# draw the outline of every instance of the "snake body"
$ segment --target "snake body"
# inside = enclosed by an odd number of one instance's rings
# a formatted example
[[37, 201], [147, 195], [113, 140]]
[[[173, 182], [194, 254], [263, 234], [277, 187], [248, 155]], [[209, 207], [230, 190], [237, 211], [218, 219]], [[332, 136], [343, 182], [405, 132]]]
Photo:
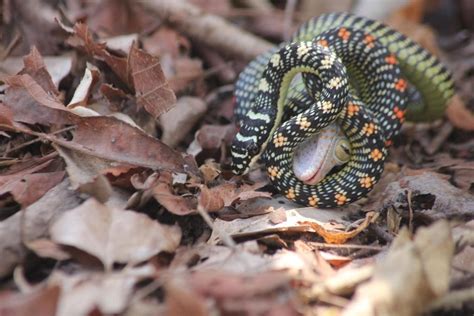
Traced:
[[[411, 40], [379, 22], [345, 13], [333, 13], [310, 20], [302, 26], [292, 39], [292, 44], [284, 44], [258, 57], [246, 67], [239, 77], [235, 91], [237, 105], [235, 113], [241, 125], [231, 148], [233, 172], [243, 174], [261, 157], [266, 164], [268, 174], [274, 186], [288, 198], [302, 204], [320, 207], [334, 207], [353, 202], [366, 195], [380, 178], [387, 153], [386, 148], [393, 136], [398, 133], [406, 115], [404, 110], [409, 109], [408, 117], [412, 120], [432, 120], [440, 117], [448, 100], [453, 95], [453, 84], [449, 71], [433, 56]], [[292, 159], [297, 146], [334, 122], [338, 123], [352, 146], [349, 161], [338, 171], [327, 176], [315, 185], [308, 185], [297, 178], [292, 169]], [[293, 80], [298, 73], [303, 73], [303, 80]]]

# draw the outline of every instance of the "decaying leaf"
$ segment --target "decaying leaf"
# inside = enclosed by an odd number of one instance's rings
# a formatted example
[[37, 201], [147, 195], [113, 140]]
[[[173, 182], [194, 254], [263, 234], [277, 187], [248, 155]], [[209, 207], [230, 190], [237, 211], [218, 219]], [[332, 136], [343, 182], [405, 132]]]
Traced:
[[[261, 202], [269, 212], [262, 215], [254, 216], [247, 218], [239, 218], [232, 221], [226, 221], [218, 219], [214, 222], [214, 228], [236, 238], [249, 237], [254, 235], [271, 234], [281, 232], [315, 232], [319, 234], [329, 242], [342, 242], [354, 236], [366, 227], [372, 218], [373, 214], [367, 217], [363, 223], [357, 229], [352, 232], [345, 232], [345, 229], [351, 224], [343, 217], [348, 214], [342, 211], [335, 213], [330, 210], [321, 210], [310, 207], [302, 208], [296, 205], [290, 203], [286, 204], [279, 204], [277, 201], [273, 199]], [[284, 217], [280, 217], [278, 221], [274, 221], [274, 213], [279, 211], [282, 206], [285, 210]], [[219, 235], [214, 232], [208, 242], [217, 244], [220, 240]], [[257, 207], [262, 208], [262, 204]]]
[[402, 231], [392, 245], [387, 255], [376, 266], [373, 278], [367, 283], [359, 286], [354, 299], [345, 309], [341, 315], [419, 315], [425, 310], [430, 302], [446, 293], [449, 287], [450, 265], [454, 250], [454, 246], [448, 222], [441, 221], [427, 228], [420, 229], [416, 234], [415, 239], [411, 241], [407, 230]]
[[328, 243], [339, 244], [345, 243], [348, 240], [354, 237], [368, 227], [370, 223], [374, 221], [378, 216], [378, 214], [374, 212], [368, 212], [363, 222], [362, 222], [354, 229], [350, 231], [342, 231], [327, 229], [323, 226], [315, 222], [302, 222], [301, 225], [308, 225], [319, 235]]
[[270, 198], [272, 193], [255, 191], [265, 185], [265, 183], [257, 183], [253, 185], [248, 185], [244, 184], [239, 186], [233, 182], [225, 182], [214, 187], [209, 188], [205, 185], [200, 185], [201, 192], [198, 199], [200, 205], [209, 212], [217, 211], [221, 209], [225, 206], [229, 206], [238, 200], [246, 200], [259, 197], [265, 197]]
[[127, 211], [101, 204], [93, 199], [89, 199], [78, 207], [66, 213], [57, 221], [53, 225], [50, 230], [51, 238], [56, 242], [63, 245], [73, 246], [99, 258], [108, 270], [114, 262], [129, 263], [139, 263], [163, 251], [172, 252], [179, 244], [181, 233], [179, 227], [175, 226], [164, 225], [152, 220], [145, 215], [131, 211]]
[[237, 130], [234, 124], [222, 126], [210, 125], [205, 125], [201, 127], [199, 131], [196, 132], [194, 141], [192, 142], [187, 150], [187, 153], [195, 156], [199, 154], [203, 149], [208, 149], [213, 150], [220, 149], [222, 145], [230, 144]]
[[176, 106], [166, 113], [162, 114], [159, 119], [163, 132], [161, 139], [163, 142], [171, 147], [175, 147], [189, 132], [206, 111], [207, 107], [202, 99], [193, 97], [182, 97], [177, 100]]
[[72, 109], [78, 106], [86, 106], [92, 89], [97, 82], [99, 78], [100, 74], [98, 69], [91, 65], [88, 65], [85, 71], [82, 79], [75, 91], [73, 96], [67, 107]]
[[136, 92], [137, 101], [138, 105], [142, 107], [155, 118], [172, 108], [176, 102], [176, 96], [169, 86], [160, 65], [159, 59], [139, 49], [135, 46], [132, 46], [129, 55], [130, 74], [133, 80], [134, 87]]
[[60, 316], [79, 315], [87, 315], [97, 309], [104, 314], [119, 314], [125, 309], [131, 298], [132, 291], [137, 282], [146, 278], [153, 276], [155, 270], [149, 265], [143, 265], [145, 266], [126, 268], [122, 270], [105, 274], [85, 272], [73, 275], [69, 275], [61, 272], [55, 272], [48, 281], [49, 284], [55, 285], [61, 287], [61, 296], [58, 305], [56, 315]]
[[40, 238], [44, 238], [47, 236], [49, 227], [61, 214], [79, 205], [80, 200], [77, 193], [69, 188], [69, 183], [66, 179], [50, 190], [38, 200], [23, 210], [0, 222], [0, 253], [2, 253], [2, 260], [0, 260], [0, 276], [4, 277], [9, 275], [17, 264], [23, 261], [27, 254], [25, 243]]
[[64, 176], [64, 171], [60, 171], [56, 172], [37, 173], [18, 176], [14, 175], [6, 176], [0, 176], [0, 197], [7, 193], [10, 193], [18, 203], [25, 207], [33, 203], [43, 196], [48, 191], [59, 183], [60, 183]]

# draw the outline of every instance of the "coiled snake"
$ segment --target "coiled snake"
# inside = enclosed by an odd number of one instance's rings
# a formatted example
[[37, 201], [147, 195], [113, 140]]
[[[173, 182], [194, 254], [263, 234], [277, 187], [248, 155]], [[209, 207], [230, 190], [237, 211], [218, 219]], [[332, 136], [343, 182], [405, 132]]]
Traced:
[[[231, 151], [233, 172], [239, 174], [246, 173], [259, 158], [263, 159], [268, 174], [274, 186], [289, 199], [305, 205], [330, 208], [353, 202], [367, 195], [382, 174], [384, 163], [392, 137], [398, 133], [405, 118], [417, 121], [426, 121], [438, 118], [442, 115], [447, 102], [453, 94], [453, 83], [449, 71], [432, 55], [408, 38], [379, 22], [345, 13], [325, 14], [309, 21], [300, 28], [289, 44], [285, 44], [259, 56], [247, 66], [240, 75], [235, 87], [236, 105], [235, 115], [240, 122], [240, 129], [232, 144]], [[297, 146], [320, 133], [319, 142], [328, 138], [338, 139], [325, 149], [317, 148], [324, 153], [316, 158], [298, 151]], [[343, 165], [340, 169], [327, 175], [320, 181], [320, 167], [329, 161], [332, 168], [335, 159]], [[293, 164], [298, 159], [304, 166]], [[342, 134], [335, 131], [339, 126]]]

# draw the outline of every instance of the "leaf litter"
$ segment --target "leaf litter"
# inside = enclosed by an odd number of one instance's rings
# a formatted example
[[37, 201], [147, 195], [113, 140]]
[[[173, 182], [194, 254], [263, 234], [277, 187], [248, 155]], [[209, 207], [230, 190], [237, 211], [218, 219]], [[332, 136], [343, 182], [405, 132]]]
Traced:
[[[317, 16], [323, 9], [303, 0], [292, 17], [284, 2], [269, 3], [246, 1], [242, 7], [229, 1], [194, 1], [184, 4], [163, 0], [154, 2], [103, 1], [78, 4], [67, 0], [60, 9], [43, 0], [30, 7], [13, 0], [6, 5], [2, 30], [13, 35], [2, 38], [0, 121], [0, 277], [0, 315], [89, 315], [96, 314], [151, 315], [216, 314], [289, 315], [309, 314], [336, 315], [403, 315], [467, 313], [474, 312], [474, 250], [473, 219], [474, 202], [472, 86], [472, 42], [454, 42], [419, 23], [424, 14], [430, 22], [442, 8], [413, 0], [391, 13], [390, 23], [438, 54], [444, 48], [444, 61], [452, 69], [459, 89], [442, 121], [429, 124], [406, 124], [391, 153], [381, 180], [369, 197], [337, 211], [297, 206], [275, 193], [260, 168], [241, 178], [231, 174], [229, 145], [237, 130], [231, 114], [233, 105], [230, 85], [251, 57], [268, 47], [268, 42], [243, 30], [277, 41], [300, 24], [304, 8], [313, 8], [303, 16]], [[208, 32], [207, 23], [217, 28], [221, 33]]]

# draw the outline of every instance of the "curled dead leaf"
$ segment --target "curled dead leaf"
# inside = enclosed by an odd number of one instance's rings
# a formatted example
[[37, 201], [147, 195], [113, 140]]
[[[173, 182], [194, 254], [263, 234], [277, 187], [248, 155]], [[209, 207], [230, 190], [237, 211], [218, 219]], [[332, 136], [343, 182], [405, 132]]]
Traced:
[[374, 221], [378, 218], [378, 213], [374, 212], [367, 212], [364, 220], [354, 229], [350, 231], [331, 230], [326, 228], [322, 225], [315, 222], [300, 222], [304, 225], [308, 225], [319, 235], [328, 243], [335, 244], [342, 244], [356, 236], [369, 226], [370, 223]]
[[420, 229], [412, 241], [407, 230], [403, 229], [394, 241], [385, 257], [377, 263], [372, 279], [358, 288], [354, 298], [345, 308], [342, 315], [379, 315], [379, 311], [386, 315], [418, 315], [425, 311], [431, 302], [446, 293], [449, 287], [450, 266], [454, 251], [454, 245], [448, 221], [440, 221], [427, 228]]

